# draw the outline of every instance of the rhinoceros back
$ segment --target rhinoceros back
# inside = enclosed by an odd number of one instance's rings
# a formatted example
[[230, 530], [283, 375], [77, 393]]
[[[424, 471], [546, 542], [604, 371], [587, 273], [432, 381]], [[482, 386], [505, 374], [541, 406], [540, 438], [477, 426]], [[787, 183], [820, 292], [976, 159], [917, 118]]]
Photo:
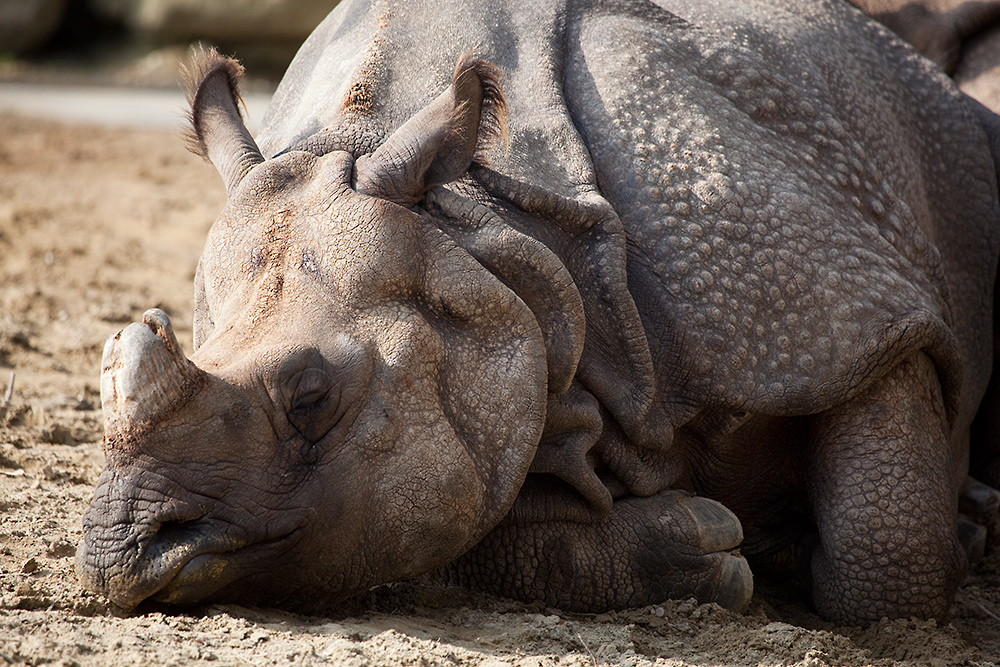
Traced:
[[[935, 354], [943, 376], [954, 371], [955, 354], [971, 361], [984, 358], [996, 233], [984, 220], [996, 220], [993, 167], [979, 133], [950, 83], [905, 47], [849, 9], [830, 4], [812, 18], [809, 3], [795, 3], [805, 16], [790, 14], [774, 3], [734, 3], [662, 3], [697, 27], [664, 32], [625, 17], [596, 14], [581, 20], [567, 55], [566, 97], [596, 165], [600, 188], [624, 221], [630, 240], [629, 280], [648, 331], [662, 330], [665, 319], [685, 349], [659, 345], [659, 377], [672, 376], [698, 398], [772, 414], [810, 414], [845, 398], [887, 360], [913, 346]], [[967, 367], [963, 394], [976, 401], [985, 381], [982, 364]]]

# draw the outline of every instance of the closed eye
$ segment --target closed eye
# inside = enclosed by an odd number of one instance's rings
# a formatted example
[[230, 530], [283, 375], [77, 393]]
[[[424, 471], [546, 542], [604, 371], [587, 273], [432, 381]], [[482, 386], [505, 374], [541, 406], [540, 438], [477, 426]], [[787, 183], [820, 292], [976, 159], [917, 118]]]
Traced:
[[325, 404], [328, 397], [328, 391], [321, 389], [314, 389], [296, 397], [289, 414], [299, 416], [305, 416], [315, 411], [320, 408]]

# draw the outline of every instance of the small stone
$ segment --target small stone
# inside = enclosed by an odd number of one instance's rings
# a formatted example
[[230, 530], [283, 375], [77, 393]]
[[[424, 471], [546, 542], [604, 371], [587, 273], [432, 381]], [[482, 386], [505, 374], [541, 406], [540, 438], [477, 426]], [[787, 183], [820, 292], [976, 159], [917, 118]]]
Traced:
[[31, 574], [39, 570], [40, 566], [37, 560], [33, 557], [30, 557], [23, 565], [21, 571], [26, 574]]
[[76, 551], [76, 547], [70, 542], [64, 539], [60, 539], [48, 546], [47, 553], [51, 558], [63, 558], [75, 555]]

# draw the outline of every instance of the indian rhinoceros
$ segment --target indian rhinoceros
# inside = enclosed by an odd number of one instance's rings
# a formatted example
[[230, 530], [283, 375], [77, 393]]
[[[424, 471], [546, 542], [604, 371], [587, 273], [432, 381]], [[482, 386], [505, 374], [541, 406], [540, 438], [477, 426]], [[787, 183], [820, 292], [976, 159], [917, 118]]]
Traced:
[[289, 605], [344, 598], [378, 584], [421, 576], [574, 610], [620, 608], [691, 596], [740, 610], [752, 595], [751, 571], [796, 573], [819, 614], [842, 623], [945, 614], [967, 563], [955, 529], [959, 489], [967, 473], [969, 427], [990, 377], [993, 285], [999, 245], [994, 118], [958, 93], [944, 74], [842, 0], [535, 0], [531, 3], [344, 0], [302, 47], [275, 94], [255, 142], [238, 112], [239, 64], [209, 51], [191, 71], [192, 144], [221, 172], [229, 202], [210, 232], [195, 278], [194, 354], [186, 359], [164, 313], [154, 310], [107, 341], [101, 379], [107, 463], [85, 519], [77, 566], [85, 584], [126, 608], [148, 598], [178, 604], [218, 599]]

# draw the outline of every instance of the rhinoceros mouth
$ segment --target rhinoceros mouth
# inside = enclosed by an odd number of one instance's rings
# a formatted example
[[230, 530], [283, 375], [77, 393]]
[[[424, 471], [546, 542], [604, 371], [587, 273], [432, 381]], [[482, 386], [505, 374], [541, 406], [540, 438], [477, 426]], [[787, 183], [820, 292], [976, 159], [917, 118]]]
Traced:
[[119, 567], [120, 559], [108, 558], [100, 537], [88, 536], [81, 545], [78, 557], [78, 570], [85, 585], [107, 596], [117, 605], [125, 609], [131, 609], [148, 599], [180, 605], [188, 605], [204, 601], [238, 580], [265, 571], [291, 550], [303, 534], [302, 525], [294, 525], [282, 531], [274, 531], [264, 539], [239, 539], [221, 532], [204, 530], [204, 526], [178, 524], [168, 521], [129, 566]]
[[292, 528], [287, 532], [274, 538], [251, 542], [211, 544], [200, 540], [187, 544], [177, 545], [176, 555], [167, 567], [162, 570], [159, 584], [146, 596], [158, 602], [180, 605], [188, 605], [206, 601], [227, 586], [240, 579], [258, 572], [261, 561], [266, 562], [288, 551], [293, 543], [301, 536], [300, 528]]

